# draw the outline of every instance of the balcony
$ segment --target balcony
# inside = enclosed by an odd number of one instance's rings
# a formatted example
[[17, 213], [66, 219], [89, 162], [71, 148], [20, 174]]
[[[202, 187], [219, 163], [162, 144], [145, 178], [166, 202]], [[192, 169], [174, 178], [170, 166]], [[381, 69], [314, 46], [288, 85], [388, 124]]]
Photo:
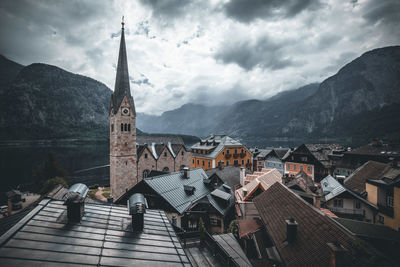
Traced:
[[226, 159], [228, 159], [232, 157], [232, 154], [226, 153], [225, 156]]
[[364, 216], [364, 213], [362, 209], [350, 209], [339, 207], [328, 207], [329, 210], [335, 213], [349, 215], [360, 215]]
[[239, 154], [238, 153], [234, 153], [233, 156], [234, 160], [235, 159], [239, 158]]
[[384, 214], [393, 218], [394, 214], [394, 208], [392, 207], [380, 204], [378, 204], [379, 212], [380, 212]]
[[243, 158], [246, 156], [246, 152], [242, 152], [241, 154], [240, 152], [240, 157]]

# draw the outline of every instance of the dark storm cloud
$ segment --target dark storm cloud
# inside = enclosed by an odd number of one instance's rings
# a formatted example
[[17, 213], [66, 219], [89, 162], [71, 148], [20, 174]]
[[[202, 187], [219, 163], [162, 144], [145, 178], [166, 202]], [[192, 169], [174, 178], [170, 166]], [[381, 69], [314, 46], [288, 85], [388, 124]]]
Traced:
[[322, 36], [318, 39], [318, 48], [322, 50], [332, 46], [338, 43], [342, 38], [341, 36], [334, 34], [326, 34]]
[[381, 22], [389, 24], [396, 23], [397, 25], [400, 21], [400, 0], [385, 0], [383, 1], [369, 1], [364, 7], [364, 14], [363, 16], [368, 22], [373, 23]]
[[224, 4], [223, 9], [226, 15], [232, 18], [241, 22], [248, 23], [256, 19], [263, 19], [267, 20], [271, 18], [280, 17], [293, 17], [306, 9], [316, 10], [320, 5], [319, 0], [232, 0]]
[[207, 105], [221, 105], [222, 102], [224, 106], [225, 105], [229, 105], [241, 100], [247, 99], [250, 97], [246, 93], [246, 88], [239, 84], [235, 84], [235, 85], [228, 89], [223, 91], [219, 90], [210, 86], [198, 86], [189, 97], [188, 102], [189, 102]]
[[146, 6], [150, 7], [152, 10], [153, 16], [158, 17], [165, 17], [172, 18], [179, 17], [185, 14], [187, 9], [191, 9], [190, 8], [202, 3], [203, 1], [176, 0], [140, 0], [141, 3]]
[[281, 50], [285, 44], [280, 44], [276, 43], [266, 36], [253, 42], [249, 41], [228, 42], [222, 45], [219, 51], [215, 54], [215, 58], [222, 61], [224, 64], [234, 63], [246, 70], [251, 70], [256, 67], [275, 70], [284, 68], [294, 64], [294, 62], [289, 58], [282, 55]]

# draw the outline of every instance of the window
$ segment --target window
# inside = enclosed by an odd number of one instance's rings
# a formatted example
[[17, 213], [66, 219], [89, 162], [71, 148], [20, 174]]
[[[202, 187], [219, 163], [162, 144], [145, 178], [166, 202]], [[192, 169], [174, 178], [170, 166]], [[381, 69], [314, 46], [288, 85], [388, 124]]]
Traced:
[[111, 124], [111, 132], [114, 132], [114, 124]]
[[172, 216], [172, 223], [173, 225], [177, 225], [177, 218], [174, 214], [174, 216]]
[[237, 149], [235, 149], [235, 154], [237, 154]]
[[297, 168], [297, 165], [294, 165], [294, 170], [298, 169]]
[[244, 151], [245, 150], [241, 149], [241, 153], [244, 153]]
[[124, 124], [124, 131], [127, 131], [127, 124]]
[[169, 168], [168, 167], [164, 167], [162, 171], [165, 172], [169, 172]]
[[386, 203], [387, 201], [387, 206], [392, 207], [394, 207], [394, 197], [392, 196], [387, 196]]
[[303, 171], [303, 165], [300, 165], [300, 170]]
[[228, 155], [230, 153], [228, 148], [227, 153]]
[[262, 166], [262, 162], [260, 160], [258, 163], [259, 166]]
[[355, 205], [356, 209], [360, 209], [361, 208], [361, 204], [358, 200]]
[[222, 154], [223, 155], [226, 153], [223, 151]]
[[384, 224], [384, 217], [380, 215], [378, 217], [378, 222]]
[[203, 159], [202, 164], [204, 167], [205, 165], [205, 161]]
[[184, 155], [184, 151], [182, 151], [181, 153], [182, 157]]
[[219, 227], [221, 227], [221, 220], [220, 220], [216, 218], [210, 218], [210, 226]]
[[230, 165], [229, 164], [229, 161], [226, 161], [226, 166]]
[[305, 162], [307, 161], [307, 157], [301, 157], [301, 159], [304, 163]]
[[247, 159], [247, 163], [250, 163], [250, 161], [251, 160]]
[[193, 158], [192, 163], [195, 164], [195, 160]]
[[127, 166], [127, 161], [125, 163]]
[[238, 160], [234, 160], [234, 166], [238, 166], [239, 165]]
[[241, 164], [244, 165], [244, 160], [243, 161], [242, 159]]
[[197, 165], [199, 165], [199, 160], [197, 160]]
[[124, 126], [121, 122], [121, 131], [124, 131]]
[[131, 129], [131, 124], [128, 124], [128, 130], [130, 133]]
[[307, 168], [307, 172], [311, 173], [309, 172], [311, 172], [311, 167], [309, 165]]
[[147, 178], [149, 173], [150, 173], [150, 171], [146, 169], [146, 170], [143, 171], [143, 178]]
[[210, 162], [208, 162], [208, 167], [210, 167]]
[[343, 207], [343, 199], [334, 199], [334, 207]]

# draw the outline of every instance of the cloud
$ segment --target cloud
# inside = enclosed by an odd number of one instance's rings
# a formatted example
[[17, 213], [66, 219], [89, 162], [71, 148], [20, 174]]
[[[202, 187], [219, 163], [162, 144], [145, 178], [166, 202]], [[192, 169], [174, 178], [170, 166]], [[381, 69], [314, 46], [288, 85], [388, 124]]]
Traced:
[[159, 18], [177, 18], [185, 15], [188, 9], [194, 8], [194, 7], [199, 5], [205, 1], [175, 0], [139, 0], [142, 4], [151, 8], [153, 16]]
[[300, 13], [305, 9], [309, 9], [313, 10], [319, 7], [319, 1], [317, 0], [247, 0], [231, 0], [223, 5], [223, 9], [227, 16], [241, 22], [248, 23], [256, 19], [261, 19], [268, 20], [279, 17], [293, 17]]
[[146, 86], [154, 87], [154, 86], [145, 75], [140, 73], [140, 78], [138, 79], [134, 79], [131, 75], [130, 78], [131, 83], [141, 86], [142, 85], [148, 85]]
[[367, 21], [374, 24], [380, 22], [386, 24], [398, 24], [400, 21], [400, 1], [396, 0], [374, 1], [370, 0], [364, 7], [363, 11], [365, 12], [363, 16]]
[[227, 64], [234, 63], [246, 70], [251, 70], [256, 67], [267, 69], [276, 70], [285, 68], [294, 64], [294, 63], [290, 58], [283, 55], [281, 51], [284, 45], [283, 43], [277, 43], [273, 41], [268, 36], [264, 36], [254, 41], [241, 40], [233, 42], [224, 42], [219, 51], [215, 54], [215, 58]]

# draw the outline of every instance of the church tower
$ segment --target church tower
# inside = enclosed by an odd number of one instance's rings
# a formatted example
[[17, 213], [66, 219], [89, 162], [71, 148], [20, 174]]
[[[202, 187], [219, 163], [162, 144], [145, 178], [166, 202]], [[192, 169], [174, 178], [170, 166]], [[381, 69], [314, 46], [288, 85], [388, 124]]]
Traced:
[[136, 138], [136, 126], [135, 128], [136, 115], [134, 101], [130, 91], [129, 77], [125, 42], [124, 31], [124, 21], [122, 20], [121, 36], [118, 61], [115, 85], [114, 91], [111, 97], [110, 112], [110, 177], [111, 197], [115, 201], [121, 197], [125, 192], [131, 188], [138, 182], [137, 171]]

